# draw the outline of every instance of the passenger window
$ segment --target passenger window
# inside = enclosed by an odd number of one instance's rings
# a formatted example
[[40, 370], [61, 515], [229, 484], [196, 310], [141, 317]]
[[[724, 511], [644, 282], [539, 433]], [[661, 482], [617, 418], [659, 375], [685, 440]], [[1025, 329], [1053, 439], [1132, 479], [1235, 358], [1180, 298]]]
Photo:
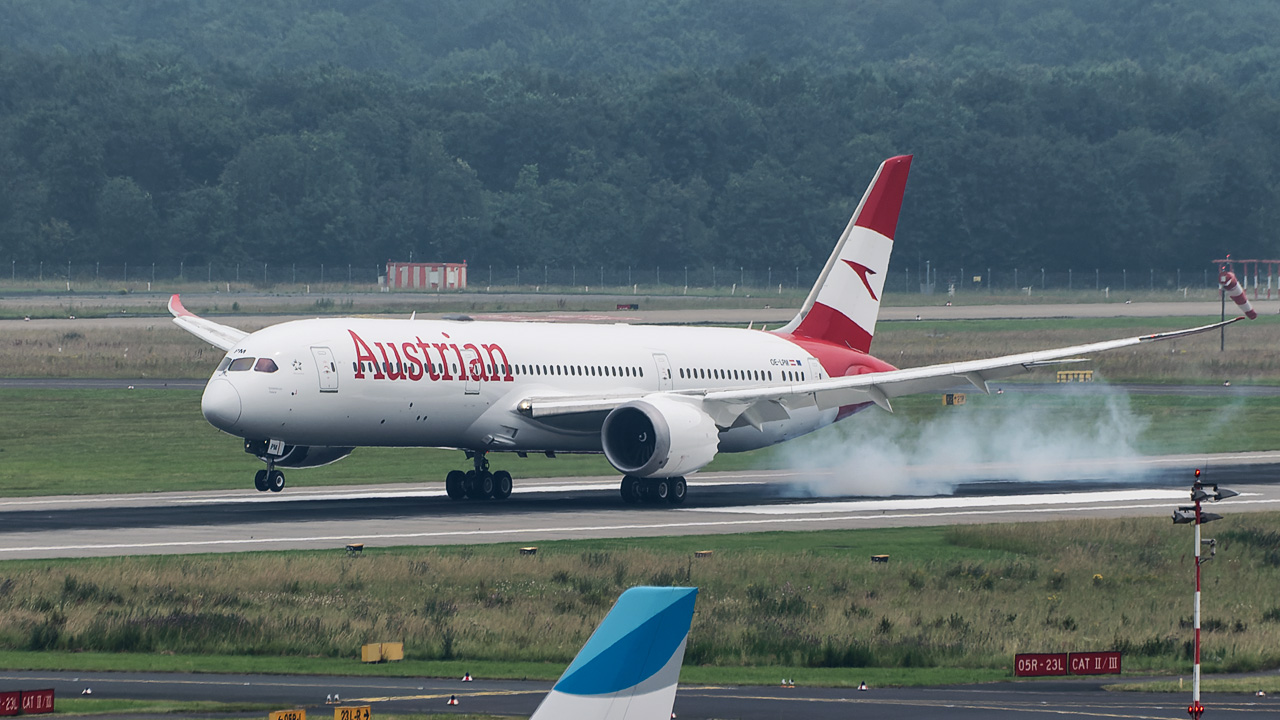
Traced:
[[258, 372], [269, 373], [273, 373], [278, 370], [278, 366], [272, 359], [264, 357], [257, 360], [256, 364], [254, 366], [254, 370]]
[[252, 368], [255, 362], [255, 358], [249, 357], [242, 357], [232, 361], [228, 367], [228, 370], [232, 372], [248, 371]]

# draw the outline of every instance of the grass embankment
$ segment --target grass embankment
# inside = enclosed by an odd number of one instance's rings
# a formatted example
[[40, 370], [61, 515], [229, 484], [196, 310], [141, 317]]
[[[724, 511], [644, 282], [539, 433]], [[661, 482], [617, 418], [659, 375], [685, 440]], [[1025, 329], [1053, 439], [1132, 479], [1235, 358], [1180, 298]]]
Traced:
[[[971, 393], [967, 405], [944, 409], [936, 395], [896, 399], [893, 416], [876, 408], [801, 440], [757, 452], [720, 455], [707, 470], [785, 467], [814, 463], [817, 455], [829, 456], [820, 462], [837, 465], [865, 450], [899, 446], [906, 461], [926, 464], [939, 453], [928, 429], [971, 438], [962, 456], [951, 450], [950, 460], [999, 461], [1010, 455], [1053, 446], [1060, 453], [1089, 457], [1099, 452], [1092, 446], [1115, 447], [1126, 445], [1146, 454], [1266, 450], [1280, 447], [1280, 404], [1269, 398], [1212, 398], [1144, 395], [1125, 398], [1086, 395], [1042, 396], [1012, 393], [988, 396]], [[200, 413], [200, 392], [185, 390], [0, 390], [0, 403], [6, 422], [0, 424], [0, 496], [19, 496], [246, 488], [261, 463], [244, 452], [240, 441], [209, 426]], [[360, 448], [349, 458], [332, 466], [288, 473], [293, 487], [396, 482], [441, 482], [447, 472], [467, 464], [459, 451], [428, 449]], [[568, 455], [552, 459], [501, 454], [493, 457], [494, 464], [520, 477], [617, 475], [601, 456]], [[1015, 430], [1022, 444], [1016, 449], [999, 440]], [[1248, 423], [1231, 422], [1237, 417], [1249, 417]], [[972, 450], [986, 444], [985, 455]]]
[[[6, 329], [5, 342], [0, 344], [0, 374], [10, 377], [207, 378], [224, 353], [177, 328], [165, 318], [96, 325], [77, 322], [74, 328], [20, 326]], [[899, 367], [910, 367], [1127, 337], [1206, 324], [1211, 318], [1133, 318], [935, 321], [880, 323], [872, 353]], [[1272, 349], [1280, 344], [1280, 316], [1266, 315], [1253, 322], [1238, 323], [1227, 329], [1227, 352], [1219, 352], [1219, 333], [1209, 333], [1176, 341], [1123, 349], [1096, 355], [1088, 366], [1112, 381], [1198, 382], [1280, 382], [1280, 359]], [[268, 317], [239, 318], [218, 316], [217, 321], [252, 332], [274, 322]], [[1030, 378], [1052, 379], [1052, 370], [1043, 370]]]
[[150, 715], [195, 716], [207, 716], [211, 714], [250, 713], [264, 714], [287, 706], [277, 704], [243, 703], [230, 703], [206, 701], [164, 701], [58, 697], [56, 701], [56, 714], [61, 715], [108, 715], [119, 716], [131, 713]]
[[492, 288], [488, 291], [427, 293], [404, 292], [380, 293], [358, 288], [303, 286], [265, 290], [232, 284], [229, 291], [202, 285], [147, 292], [111, 288], [83, 289], [76, 292], [12, 292], [0, 287], [0, 319], [39, 319], [168, 316], [166, 305], [173, 292], [184, 296], [184, 306], [198, 314], [229, 317], [240, 315], [314, 315], [391, 314], [401, 318], [411, 313], [595, 312], [616, 311], [620, 303], [639, 305], [645, 310], [720, 309], [755, 309], [765, 307], [800, 307], [808, 291], [793, 291], [732, 294], [709, 289], [651, 288], [632, 293], [632, 287], [595, 289], [556, 287]]
[[[976, 526], [753, 534], [703, 537], [543, 542], [536, 557], [519, 556], [516, 544], [459, 548], [404, 548], [370, 551], [355, 559], [334, 551], [4, 562], [0, 566], [0, 662], [9, 667], [88, 666], [104, 657], [74, 652], [109, 653], [116, 668], [138, 660], [153, 667], [294, 672], [361, 672], [358, 649], [365, 642], [404, 641], [408, 661], [376, 672], [553, 678], [563, 669], [623, 588], [638, 584], [690, 584], [701, 588], [683, 675], [686, 682], [776, 682], [780, 672], [810, 684], [855, 684], [860, 681], [919, 683], [1007, 678], [1016, 652], [1121, 650], [1129, 674], [1184, 670], [1191, 642], [1187, 531], [1159, 518]], [[1236, 515], [1213, 526], [1220, 546], [1216, 561], [1205, 568], [1204, 663], [1208, 671], [1246, 671], [1280, 664], [1280, 532], [1274, 532], [1280, 513]], [[868, 555], [891, 553], [891, 563], [871, 565]], [[714, 556], [694, 560], [692, 552], [712, 548]]]

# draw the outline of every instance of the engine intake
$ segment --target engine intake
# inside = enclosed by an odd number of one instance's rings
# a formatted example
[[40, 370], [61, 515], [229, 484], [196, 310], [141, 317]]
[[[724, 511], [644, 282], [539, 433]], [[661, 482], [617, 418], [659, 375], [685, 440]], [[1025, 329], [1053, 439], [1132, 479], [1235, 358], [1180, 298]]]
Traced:
[[602, 446], [607, 459], [619, 472], [636, 477], [676, 477], [699, 469], [714, 459], [719, 443], [718, 430], [710, 416], [695, 405], [669, 396], [651, 396], [618, 406], [605, 419], [602, 428]]

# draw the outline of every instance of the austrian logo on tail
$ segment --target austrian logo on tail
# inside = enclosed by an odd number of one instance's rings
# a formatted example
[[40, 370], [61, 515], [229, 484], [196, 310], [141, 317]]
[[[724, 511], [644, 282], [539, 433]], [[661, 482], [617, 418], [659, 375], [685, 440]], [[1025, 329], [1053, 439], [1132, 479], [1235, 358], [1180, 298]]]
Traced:
[[841, 237], [796, 320], [777, 332], [805, 339], [822, 341], [864, 352], [869, 351], [879, 310], [880, 302], [911, 162], [911, 156], [900, 156], [884, 161]]

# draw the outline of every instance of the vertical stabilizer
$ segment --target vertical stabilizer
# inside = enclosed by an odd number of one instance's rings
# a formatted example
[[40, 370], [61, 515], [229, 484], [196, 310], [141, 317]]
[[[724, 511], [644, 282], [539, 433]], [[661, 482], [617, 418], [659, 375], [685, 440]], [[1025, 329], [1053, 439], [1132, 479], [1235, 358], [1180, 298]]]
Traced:
[[830, 342], [865, 352], [869, 350], [874, 331], [912, 156], [896, 156], [882, 163], [818, 279], [797, 316], [776, 333], [801, 338]]
[[566, 717], [581, 720], [670, 720], [698, 588], [637, 587], [624, 592], [533, 715], [530, 720], [559, 720]]

